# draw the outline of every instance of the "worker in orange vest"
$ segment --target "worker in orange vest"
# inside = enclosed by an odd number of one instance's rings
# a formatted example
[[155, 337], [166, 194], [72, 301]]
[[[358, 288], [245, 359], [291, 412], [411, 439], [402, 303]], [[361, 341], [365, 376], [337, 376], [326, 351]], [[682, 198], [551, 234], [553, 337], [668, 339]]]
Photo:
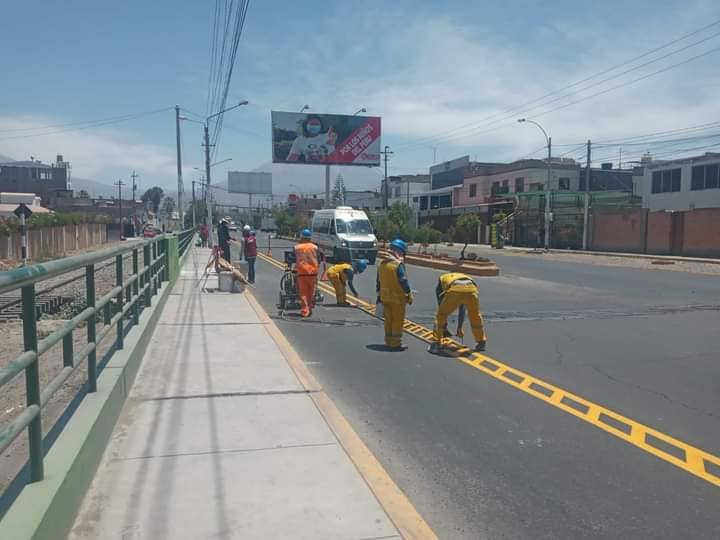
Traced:
[[311, 240], [312, 234], [310, 230], [306, 228], [301, 233], [300, 243], [295, 246], [296, 274], [296, 279], [301, 308], [301, 315], [305, 318], [311, 316], [314, 305], [315, 293], [317, 282], [317, 278], [321, 256], [318, 247]]

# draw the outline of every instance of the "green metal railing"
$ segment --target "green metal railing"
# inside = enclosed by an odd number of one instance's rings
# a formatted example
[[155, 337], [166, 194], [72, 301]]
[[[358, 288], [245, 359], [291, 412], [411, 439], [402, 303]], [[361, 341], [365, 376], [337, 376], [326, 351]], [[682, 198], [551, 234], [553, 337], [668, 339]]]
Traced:
[[[3, 452], [27, 427], [31, 483], [44, 478], [44, 454], [41, 419], [41, 411], [53, 396], [80, 366], [87, 361], [87, 393], [95, 392], [97, 388], [98, 369], [97, 354], [99, 344], [113, 333], [115, 349], [123, 349], [126, 324], [138, 324], [141, 310], [150, 306], [162, 282], [169, 280], [168, 241], [171, 235], [162, 235], [152, 239], [133, 241], [121, 246], [20, 268], [0, 273], [0, 294], [21, 289], [24, 351], [0, 370], [0, 388], [24, 372], [26, 387], [26, 408], [8, 425], [0, 427], [0, 452]], [[85, 268], [86, 296], [86, 307], [61, 327], [43, 339], [38, 341], [35, 309], [36, 283], [82, 268]], [[62, 347], [63, 368], [45, 387], [41, 389], [39, 374], [39, 357], [61, 341]], [[115, 286], [101, 297], [96, 299], [95, 269], [97, 265], [115, 259]], [[82, 322], [87, 324], [87, 344], [78, 351], [74, 351], [73, 332]], [[184, 254], [193, 239], [193, 230], [178, 233], [179, 255]], [[125, 276], [123, 255], [132, 252], [130, 276]], [[98, 328], [98, 317], [102, 317], [102, 326]]]

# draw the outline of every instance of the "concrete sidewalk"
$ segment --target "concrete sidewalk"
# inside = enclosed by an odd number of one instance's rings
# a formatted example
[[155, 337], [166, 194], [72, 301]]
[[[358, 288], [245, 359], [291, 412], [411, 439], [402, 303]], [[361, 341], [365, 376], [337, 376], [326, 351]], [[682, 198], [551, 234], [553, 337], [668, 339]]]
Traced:
[[244, 294], [201, 292], [197, 284], [209, 256], [209, 250], [195, 248], [188, 258], [162, 314], [134, 386], [69, 538], [177, 539], [234, 538], [383, 539], [400, 538], [400, 534], [312, 399], [322, 391], [299, 378], [270, 330], [268, 320]]

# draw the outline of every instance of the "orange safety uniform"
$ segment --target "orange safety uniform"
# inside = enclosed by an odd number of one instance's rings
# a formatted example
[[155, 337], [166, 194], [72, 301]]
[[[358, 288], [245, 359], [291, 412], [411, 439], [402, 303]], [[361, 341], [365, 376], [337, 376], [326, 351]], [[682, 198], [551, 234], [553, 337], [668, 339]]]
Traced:
[[295, 246], [296, 269], [298, 293], [300, 298], [301, 310], [301, 315], [308, 318], [311, 314], [314, 301], [319, 265], [319, 258], [317, 246], [311, 242], [302, 242]]

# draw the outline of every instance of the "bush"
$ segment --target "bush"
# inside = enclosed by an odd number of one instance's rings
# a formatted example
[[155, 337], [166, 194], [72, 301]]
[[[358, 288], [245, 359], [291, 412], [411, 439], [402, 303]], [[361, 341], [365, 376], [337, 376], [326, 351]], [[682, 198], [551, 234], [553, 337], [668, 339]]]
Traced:
[[466, 257], [468, 260], [475, 261], [478, 259], [478, 255], [475, 253], [470, 252]]

